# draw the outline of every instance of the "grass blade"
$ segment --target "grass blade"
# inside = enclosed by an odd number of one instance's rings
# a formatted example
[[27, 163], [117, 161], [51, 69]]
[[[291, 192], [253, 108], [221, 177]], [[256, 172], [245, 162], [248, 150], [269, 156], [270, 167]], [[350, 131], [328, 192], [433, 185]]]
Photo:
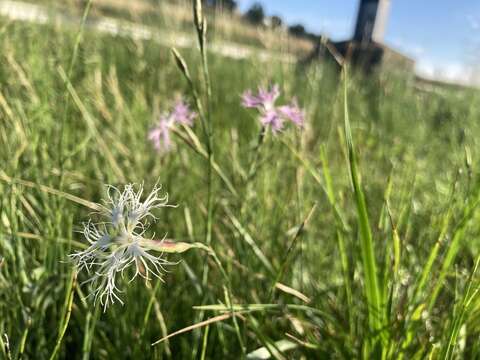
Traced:
[[[344, 231], [345, 228], [343, 218], [344, 217], [336, 216], [336, 235], [343, 273], [343, 278], [348, 307], [348, 318], [351, 336], [353, 336], [354, 329], [355, 323], [354, 325], [353, 317], [351, 312], [353, 308], [353, 302], [352, 287], [350, 279], [350, 268], [347, 251], [345, 246]], [[333, 181], [330, 174], [330, 171], [324, 146], [321, 150], [321, 157], [323, 173], [325, 181], [325, 189], [330, 203], [334, 209], [338, 207], [333, 186]]]
[[360, 177], [352, 135], [349, 118], [347, 87], [347, 74], [345, 66], [344, 71], [344, 115], [345, 137], [347, 146], [348, 162], [350, 175], [354, 193], [355, 202], [359, 224], [360, 232], [360, 240], [361, 254], [365, 279], [365, 290], [368, 306], [369, 322], [370, 330], [375, 333], [381, 331], [384, 316], [383, 315], [381, 294], [379, 288], [377, 274], [377, 267], [375, 257], [373, 239], [368, 214], [364, 193], [360, 181]]
[[265, 255], [248, 231], [244, 228], [238, 219], [233, 214], [230, 209], [226, 206], [224, 206], [225, 211], [232, 224], [239, 233], [251, 248], [256, 256], [270, 273], [274, 273], [274, 269], [269, 259]]
[[205, 326], [221, 321], [228, 319], [234, 315], [238, 315], [238, 313], [227, 313], [229, 314], [224, 314], [216, 316], [184, 328], [174, 332], [158, 340], [150, 345], [154, 346], [160, 343], [177, 335]]
[[74, 292], [76, 285], [76, 273], [77, 272], [73, 271], [69, 281], [69, 285], [67, 288], [67, 292], [66, 305], [63, 312], [61, 322], [57, 339], [55, 346], [49, 359], [52, 360], [56, 358], [68, 326], [71, 314], [74, 296]]
[[0, 173], [0, 180], [6, 182], [10, 184], [17, 184], [31, 188], [34, 188], [46, 193], [48, 193], [57, 196], [62, 197], [68, 200], [97, 211], [103, 210], [101, 206], [97, 204], [81, 198], [56, 189], [29, 181], [10, 177], [4, 173]]
[[474, 300], [477, 296], [480, 290], [480, 286], [477, 281], [475, 288], [473, 288], [474, 281], [480, 262], [480, 257], [477, 257], [473, 270], [467, 283], [464, 295], [460, 302], [458, 311], [454, 311], [454, 316], [450, 324], [448, 331], [448, 339], [442, 353], [441, 359], [454, 359], [454, 351], [458, 341], [458, 337], [462, 326]]

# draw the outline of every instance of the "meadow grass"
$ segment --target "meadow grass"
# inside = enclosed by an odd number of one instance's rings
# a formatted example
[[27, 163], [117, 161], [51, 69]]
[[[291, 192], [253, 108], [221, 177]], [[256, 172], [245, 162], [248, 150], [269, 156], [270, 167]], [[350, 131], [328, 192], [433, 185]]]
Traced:
[[[340, 74], [326, 63], [303, 68], [276, 62], [236, 61], [191, 49], [175, 56], [155, 43], [105, 37], [93, 33], [1, 21], [0, 32], [2, 55], [0, 99], [0, 355], [6, 359], [89, 358], [219, 359], [440, 358], [479, 358], [480, 312], [478, 272], [480, 177], [477, 169], [480, 108], [476, 90], [425, 92], [398, 74]], [[68, 254], [87, 247], [81, 229], [105, 194], [105, 183], [120, 186], [132, 182], [151, 188], [159, 181], [177, 208], [160, 210], [149, 232], [185, 243], [202, 243], [212, 250], [196, 249], [167, 257], [178, 262], [161, 281], [121, 280], [125, 305], [115, 304], [105, 310], [86, 296], [90, 286], [80, 284], [89, 277], [85, 272], [76, 273]], [[278, 82], [286, 100], [295, 94], [308, 115], [303, 131], [290, 128], [275, 137], [267, 133], [260, 149], [257, 144], [260, 127], [254, 113], [240, 106], [243, 90]], [[146, 138], [156, 119], [179, 93], [202, 108], [201, 119], [191, 131], [182, 128], [175, 136], [176, 150], [160, 157]], [[184, 79], [187, 65], [191, 84]]]
[[[242, 45], [271, 51], [286, 52], [300, 56], [308, 56], [315, 46], [314, 41], [309, 39], [301, 38], [291, 35], [286, 27], [272, 28], [265, 26], [256, 27], [243, 18], [239, 12], [222, 11], [221, 7], [207, 7], [204, 12], [208, 20], [208, 37], [210, 42], [227, 42], [234, 45]], [[161, 32], [175, 33], [179, 35], [190, 35], [193, 17], [189, 0], [162, 1], [140, 0], [133, 1], [123, 0], [97, 0], [91, 5], [90, 19], [112, 18], [123, 21], [138, 23]], [[61, 2], [49, 0], [39, 0], [35, 2], [48, 7], [52, 12], [60, 11], [71, 16], [81, 16], [88, 1], [66, 0]]]

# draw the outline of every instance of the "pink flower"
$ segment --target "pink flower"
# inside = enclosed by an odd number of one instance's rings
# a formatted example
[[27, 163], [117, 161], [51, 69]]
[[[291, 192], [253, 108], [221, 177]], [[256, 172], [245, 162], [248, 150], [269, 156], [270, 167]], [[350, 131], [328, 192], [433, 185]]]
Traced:
[[296, 98], [295, 97], [290, 105], [281, 106], [279, 109], [280, 113], [285, 117], [292, 121], [297, 127], [303, 127], [305, 120], [305, 112], [303, 109], [299, 108], [298, 103]]
[[296, 99], [293, 99], [290, 105], [276, 106], [275, 102], [280, 95], [279, 86], [275, 84], [269, 89], [259, 87], [258, 94], [254, 95], [251, 90], [247, 90], [242, 96], [242, 105], [246, 108], [256, 108], [260, 112], [260, 116], [259, 120], [264, 127], [268, 127], [275, 134], [282, 130], [284, 125], [285, 121], [290, 121], [298, 127], [303, 127], [305, 116], [303, 109], [300, 109]]
[[159, 123], [153, 128], [149, 131], [148, 138], [153, 144], [154, 147], [157, 151], [162, 153], [170, 151], [172, 147], [170, 132], [172, 124], [167, 114], [165, 114], [160, 117]]
[[284, 121], [279, 115], [277, 111], [273, 110], [269, 110], [264, 113], [260, 118], [261, 123], [265, 127], [269, 127], [274, 134], [275, 134], [282, 130]]
[[186, 103], [181, 99], [176, 102], [176, 103], [171, 114], [171, 118], [172, 116], [175, 122], [179, 124], [191, 126], [193, 125], [193, 121], [197, 115], [195, 112], [191, 111], [188, 104]]
[[158, 152], [163, 153], [169, 152], [173, 146], [170, 133], [173, 127], [178, 124], [188, 126], [193, 126], [193, 120], [197, 117], [196, 113], [190, 110], [189, 105], [180, 98], [175, 104], [171, 112], [162, 114], [158, 122], [148, 133], [148, 138], [152, 143], [154, 147]]
[[276, 84], [272, 86], [270, 91], [267, 89], [259, 87], [258, 92], [256, 96], [252, 94], [251, 90], [247, 90], [242, 96], [243, 100], [243, 105], [248, 108], [262, 108], [268, 110], [274, 108], [275, 102], [280, 94], [279, 88]]

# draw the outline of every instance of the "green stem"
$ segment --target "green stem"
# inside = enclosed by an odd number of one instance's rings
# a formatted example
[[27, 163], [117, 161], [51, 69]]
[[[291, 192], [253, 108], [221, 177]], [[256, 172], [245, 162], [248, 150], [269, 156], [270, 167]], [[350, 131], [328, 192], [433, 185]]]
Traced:
[[75, 286], [76, 286], [76, 273], [74, 269], [71, 275], [67, 292], [67, 303], [66, 301], [67, 306], [64, 310], [58, 335], [57, 339], [56, 344], [49, 359], [52, 360], [56, 358], [69, 323], [73, 303]]
[[254, 177], [256, 173], [258, 162], [260, 155], [260, 149], [264, 141], [266, 133], [266, 129], [263, 125], [262, 127], [259, 134], [257, 143], [254, 149], [253, 159], [250, 165], [250, 167], [249, 171], [247, 175], [247, 186], [250, 182]]
[[360, 243], [364, 274], [365, 274], [365, 289], [367, 301], [369, 318], [369, 326], [374, 335], [381, 334], [383, 340], [384, 334], [382, 331], [382, 326], [384, 320], [381, 294], [379, 288], [377, 274], [377, 268], [375, 256], [373, 239], [368, 214], [365, 197], [360, 180], [359, 170], [357, 166], [356, 154], [351, 131], [349, 117], [347, 89], [347, 70], [344, 66], [344, 108], [345, 138], [347, 146], [348, 164], [357, 212], [360, 234]]

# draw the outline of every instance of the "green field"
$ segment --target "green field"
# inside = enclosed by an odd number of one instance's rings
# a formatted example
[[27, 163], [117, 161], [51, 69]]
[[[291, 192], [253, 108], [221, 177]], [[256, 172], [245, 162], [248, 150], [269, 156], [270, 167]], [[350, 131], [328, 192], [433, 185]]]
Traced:
[[[154, 43], [103, 36], [83, 28], [63, 30], [53, 26], [0, 21], [1, 68], [0, 75], [0, 358], [13, 359], [331, 359], [407, 359], [480, 358], [480, 280], [477, 267], [479, 259], [480, 175], [478, 170], [480, 125], [480, 98], [477, 90], [440, 89], [427, 93], [397, 74], [377, 74], [366, 77], [351, 70], [341, 73], [327, 63], [304, 68], [275, 62], [236, 61], [205, 53], [206, 64], [199, 50], [181, 50], [191, 77], [190, 85], [169, 50]], [[162, 255], [176, 265], [169, 266], [162, 279], [128, 281], [134, 274], [132, 267], [116, 278], [121, 300], [105, 308], [87, 295], [92, 291], [87, 270], [77, 272], [69, 254], [87, 248], [82, 223], [100, 218], [92, 209], [106, 197], [106, 184], [122, 188], [128, 183], [144, 184], [145, 196], [159, 183], [176, 207], [153, 210], [158, 220], [151, 223], [146, 235], [182, 243], [202, 243], [204, 248]], [[306, 112], [306, 126], [300, 131], [291, 125], [275, 137], [270, 131], [258, 147], [260, 127], [256, 111], [240, 106], [243, 91], [278, 82], [283, 104], [295, 95]], [[155, 151], [147, 138], [150, 129], [180, 94], [203, 115], [192, 128], [180, 127], [171, 136], [176, 148], [165, 155]], [[192, 325], [196, 327], [158, 343], [161, 338]]]

